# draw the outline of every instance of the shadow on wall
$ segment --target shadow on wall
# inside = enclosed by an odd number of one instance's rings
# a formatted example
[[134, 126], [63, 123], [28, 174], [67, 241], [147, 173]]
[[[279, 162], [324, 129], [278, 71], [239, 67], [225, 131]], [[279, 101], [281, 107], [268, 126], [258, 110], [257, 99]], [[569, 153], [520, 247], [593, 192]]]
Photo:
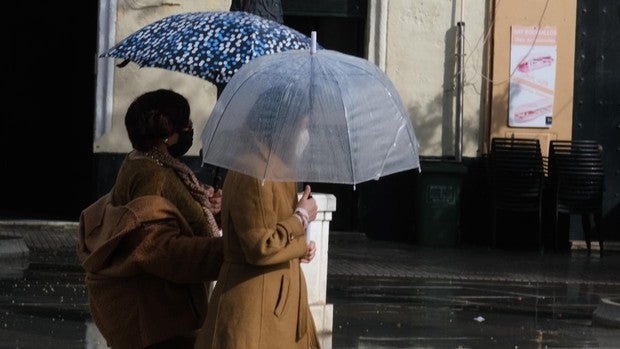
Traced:
[[[408, 111], [412, 120], [412, 124], [416, 134], [416, 137], [420, 143], [420, 154], [429, 155], [437, 155], [443, 153], [443, 143], [442, 125], [444, 124], [442, 112], [443, 106], [443, 95], [437, 95], [433, 100], [424, 107], [417, 105], [410, 107]], [[451, 139], [454, 136], [450, 135]]]
[[[500, 128], [508, 126], [508, 115], [509, 93], [509, 78], [506, 78], [507, 80], [497, 83], [495, 89], [500, 90], [504, 87], [503, 93], [491, 96], [492, 100], [491, 115], [489, 116], [490, 120], [490, 125], [489, 142], [492, 137], [504, 137], [507, 136], [499, 133]], [[500, 110], [499, 108], [503, 106]]]

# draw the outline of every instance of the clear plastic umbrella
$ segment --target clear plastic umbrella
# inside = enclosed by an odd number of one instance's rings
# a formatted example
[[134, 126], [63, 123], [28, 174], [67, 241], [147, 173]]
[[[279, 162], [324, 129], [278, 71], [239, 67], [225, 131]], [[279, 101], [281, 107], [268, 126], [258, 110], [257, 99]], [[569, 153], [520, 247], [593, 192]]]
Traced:
[[240, 172], [263, 180], [355, 184], [409, 169], [419, 168], [418, 143], [408, 114], [392, 82], [380, 69], [367, 60], [335, 51], [310, 49], [289, 51], [259, 57], [244, 65], [231, 79], [219, 98], [201, 135], [204, 162]]

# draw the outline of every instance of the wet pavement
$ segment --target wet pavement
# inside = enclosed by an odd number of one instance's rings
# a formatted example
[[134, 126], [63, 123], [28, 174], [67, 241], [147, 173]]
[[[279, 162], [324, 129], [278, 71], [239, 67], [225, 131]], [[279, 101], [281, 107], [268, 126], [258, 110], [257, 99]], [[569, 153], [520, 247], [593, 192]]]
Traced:
[[[569, 253], [540, 255], [535, 251], [490, 249], [472, 246], [453, 248], [430, 248], [401, 243], [369, 240], [362, 234], [354, 232], [330, 232], [327, 290], [327, 300], [334, 308], [332, 348], [620, 348], [620, 319], [617, 314], [604, 326], [592, 318], [602, 298], [620, 299], [620, 252], [611, 251], [601, 258], [596, 251], [590, 256], [581, 249]], [[104, 343], [90, 320], [82, 269], [77, 265], [74, 253], [76, 224], [66, 222], [53, 224], [0, 222], [0, 317], [0, 348], [105, 348]]]
[[[619, 330], [592, 326], [591, 311], [597, 301], [590, 290], [550, 285], [531, 285], [508, 282], [498, 286], [495, 282], [437, 280], [433, 281], [414, 280], [407, 282], [384, 279], [356, 279], [357, 296], [347, 292], [332, 292], [329, 301], [335, 304], [333, 348], [548, 348], [614, 348], [620, 336]], [[616, 290], [598, 290], [617, 292]]]

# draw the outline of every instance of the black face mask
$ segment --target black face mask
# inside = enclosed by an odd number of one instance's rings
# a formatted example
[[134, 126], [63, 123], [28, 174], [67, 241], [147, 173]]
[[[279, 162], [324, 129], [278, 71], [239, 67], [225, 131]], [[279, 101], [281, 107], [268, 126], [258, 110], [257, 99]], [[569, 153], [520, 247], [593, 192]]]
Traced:
[[184, 155], [191, 148], [193, 141], [193, 136], [194, 130], [192, 129], [187, 130], [179, 131], [179, 137], [177, 143], [174, 144], [168, 147], [168, 151], [173, 158], [178, 158]]

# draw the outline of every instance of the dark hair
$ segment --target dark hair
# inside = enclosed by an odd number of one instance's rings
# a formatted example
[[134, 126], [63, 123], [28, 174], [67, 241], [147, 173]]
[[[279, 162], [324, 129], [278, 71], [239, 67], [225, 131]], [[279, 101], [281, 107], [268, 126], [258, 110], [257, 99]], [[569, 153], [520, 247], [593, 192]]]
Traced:
[[287, 120], [294, 122], [299, 117], [303, 116], [308, 113], [311, 109], [302, 89], [296, 86], [288, 85], [276, 85], [261, 93], [252, 107], [248, 115], [246, 122], [248, 129], [254, 132], [262, 133], [266, 129], [268, 130], [273, 128], [277, 122], [282, 122], [278, 119], [278, 115], [287, 115]]
[[168, 137], [175, 132], [180, 130], [188, 124], [190, 113], [190, 107], [186, 98], [172, 90], [160, 89], [145, 93], [138, 97], [132, 102], [127, 111], [125, 117], [125, 125], [133, 148], [142, 151], [148, 151], [155, 145], [157, 140]]

